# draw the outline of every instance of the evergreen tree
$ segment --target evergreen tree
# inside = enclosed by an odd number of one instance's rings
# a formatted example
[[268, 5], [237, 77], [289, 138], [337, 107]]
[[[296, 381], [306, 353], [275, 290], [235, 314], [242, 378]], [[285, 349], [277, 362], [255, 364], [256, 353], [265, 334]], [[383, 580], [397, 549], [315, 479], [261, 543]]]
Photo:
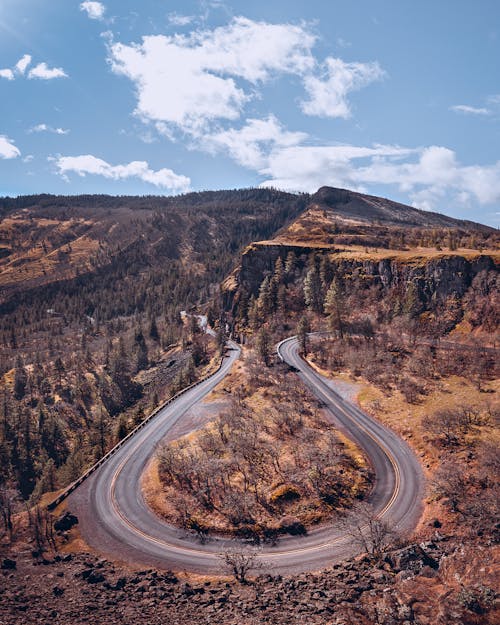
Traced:
[[272, 312], [272, 298], [270, 281], [269, 276], [266, 276], [262, 282], [259, 289], [258, 306], [262, 314], [266, 317]]
[[344, 335], [344, 322], [343, 318], [344, 314], [344, 306], [343, 297], [338, 280], [335, 277], [332, 281], [325, 298], [324, 309], [328, 317], [328, 323], [329, 329], [333, 332], [337, 332], [341, 339]]
[[259, 356], [266, 366], [270, 366], [271, 361], [270, 350], [270, 337], [265, 327], [262, 327], [257, 335], [256, 344], [257, 352]]
[[159, 334], [155, 316], [153, 315], [150, 322], [149, 330], [149, 334], [150, 338], [154, 340], [156, 342], [158, 342], [160, 337]]
[[310, 267], [304, 280], [304, 288], [303, 286], [305, 303], [309, 309], [318, 314], [322, 312], [323, 308], [322, 286], [320, 276], [317, 267], [314, 265]]
[[310, 326], [309, 321], [305, 315], [301, 317], [297, 326], [297, 336], [301, 355], [306, 356], [308, 352], [308, 334], [310, 331]]
[[28, 378], [26, 370], [20, 357], [16, 358], [16, 364], [14, 376], [14, 396], [17, 400], [21, 400], [24, 396], [26, 391], [27, 379]]

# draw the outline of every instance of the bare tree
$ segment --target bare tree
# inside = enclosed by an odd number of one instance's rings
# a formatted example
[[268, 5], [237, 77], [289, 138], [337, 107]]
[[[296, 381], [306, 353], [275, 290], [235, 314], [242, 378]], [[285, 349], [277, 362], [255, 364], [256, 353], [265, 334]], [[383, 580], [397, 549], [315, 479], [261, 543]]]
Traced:
[[383, 553], [402, 537], [401, 535], [391, 523], [379, 517], [371, 505], [365, 502], [361, 502], [353, 507], [351, 514], [344, 519], [341, 524], [343, 528], [351, 539], [353, 543], [375, 558], [380, 559]]
[[28, 510], [29, 524], [32, 538], [36, 546], [38, 553], [41, 554], [49, 547], [55, 550], [56, 546], [53, 517], [47, 509], [47, 508], [37, 505]]
[[249, 571], [262, 568], [263, 564], [258, 558], [257, 552], [254, 550], [236, 549], [229, 549], [219, 555], [224, 565], [232, 574], [236, 580], [241, 583], [247, 583], [247, 578]]
[[449, 446], [457, 445], [463, 442], [465, 435], [471, 430], [471, 414], [468, 409], [444, 409], [436, 411], [433, 415], [426, 416], [422, 421], [423, 428], [441, 439], [444, 445]]
[[431, 486], [432, 492], [436, 495], [447, 499], [453, 512], [461, 512], [460, 507], [461, 503], [466, 500], [470, 480], [465, 468], [463, 465], [452, 459], [445, 459], [435, 473]]
[[4, 485], [0, 487], [0, 513], [4, 529], [8, 534], [11, 541], [14, 533], [14, 515], [18, 507], [20, 500], [20, 493], [16, 490]]

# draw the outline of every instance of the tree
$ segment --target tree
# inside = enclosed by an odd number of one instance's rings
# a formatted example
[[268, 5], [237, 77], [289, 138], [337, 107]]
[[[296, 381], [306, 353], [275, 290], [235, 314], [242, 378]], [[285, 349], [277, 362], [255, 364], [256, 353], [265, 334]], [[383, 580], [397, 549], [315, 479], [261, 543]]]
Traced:
[[255, 550], [233, 549], [224, 552], [220, 556], [225, 566], [233, 575], [238, 582], [243, 583], [247, 583], [247, 576], [250, 571], [255, 569], [262, 568], [263, 564], [259, 560]]
[[271, 287], [271, 283], [270, 279], [267, 275], [262, 282], [259, 289], [259, 296], [257, 301], [259, 312], [260, 310], [261, 315], [268, 316], [272, 312], [273, 308], [273, 295]]
[[135, 336], [137, 364], [136, 365], [136, 371], [140, 371], [147, 368], [149, 363], [148, 360], [148, 350], [146, 342], [141, 327], [136, 332]]
[[262, 327], [257, 335], [256, 346], [259, 356], [266, 366], [270, 366], [271, 361], [270, 352], [270, 338], [269, 334], [266, 329]]
[[323, 308], [323, 300], [321, 279], [315, 263], [309, 270], [304, 280], [304, 297], [306, 305], [315, 313], [321, 313]]
[[0, 488], [0, 513], [4, 529], [9, 534], [9, 540], [12, 540], [14, 529], [14, 515], [17, 511], [20, 499], [20, 492], [5, 485], [1, 485]]
[[24, 396], [26, 391], [27, 379], [28, 379], [26, 370], [20, 357], [17, 357], [16, 364], [14, 376], [14, 396], [17, 400], [21, 400]]
[[448, 447], [462, 443], [471, 426], [469, 414], [467, 410], [453, 409], [443, 409], [436, 411], [433, 415], [429, 415], [423, 418], [422, 423], [422, 427], [426, 430], [437, 436], [442, 441], [444, 445]]
[[355, 544], [364, 550], [364, 552], [374, 557], [375, 559], [380, 560], [384, 552], [388, 550], [392, 544], [401, 537], [391, 523], [379, 517], [371, 505], [365, 502], [361, 502], [353, 507], [351, 514], [343, 520], [342, 524], [347, 533]]
[[338, 281], [335, 277], [331, 283], [326, 295], [324, 303], [324, 309], [328, 316], [328, 323], [329, 329], [333, 332], [337, 332], [341, 339], [344, 335], [344, 322], [343, 318], [344, 312], [344, 304], [340, 286]]
[[467, 492], [470, 482], [469, 478], [464, 467], [454, 460], [447, 458], [442, 463], [434, 475], [431, 485], [432, 490], [435, 495], [446, 498], [453, 512], [462, 512], [460, 506], [467, 496]]
[[156, 342], [158, 342], [160, 337], [159, 334], [155, 316], [152, 316], [149, 328], [149, 334], [150, 338], [154, 340]]
[[307, 356], [308, 351], [308, 334], [310, 331], [310, 326], [309, 321], [306, 316], [302, 316], [297, 326], [297, 336], [301, 355]]

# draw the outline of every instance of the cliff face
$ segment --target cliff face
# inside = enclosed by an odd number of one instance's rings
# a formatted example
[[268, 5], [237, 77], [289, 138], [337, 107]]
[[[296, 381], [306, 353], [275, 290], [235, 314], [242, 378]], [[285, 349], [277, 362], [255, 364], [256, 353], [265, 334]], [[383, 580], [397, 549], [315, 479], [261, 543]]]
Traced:
[[469, 288], [475, 276], [484, 271], [498, 270], [498, 255], [484, 253], [467, 254], [439, 252], [432, 256], [403, 254], [388, 250], [371, 258], [363, 254], [349, 258], [344, 254], [335, 252], [332, 246], [309, 246], [267, 243], [253, 243], [243, 253], [240, 266], [226, 283], [226, 301], [229, 308], [233, 304], [237, 306], [241, 293], [257, 296], [263, 279], [271, 274], [279, 256], [285, 263], [290, 254], [294, 255], [295, 266], [299, 271], [304, 269], [311, 254], [327, 255], [334, 267], [335, 273], [345, 279], [354, 279], [382, 286], [384, 290], [413, 283], [416, 288], [419, 299], [425, 307], [431, 306], [434, 300], [444, 300], [452, 295], [460, 299]]

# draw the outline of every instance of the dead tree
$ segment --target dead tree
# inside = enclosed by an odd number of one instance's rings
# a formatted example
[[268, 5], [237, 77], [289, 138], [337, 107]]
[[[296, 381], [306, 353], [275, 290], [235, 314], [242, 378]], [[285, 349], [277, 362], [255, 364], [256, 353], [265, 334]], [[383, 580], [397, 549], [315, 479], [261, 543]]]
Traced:
[[232, 574], [236, 580], [241, 583], [247, 583], [247, 575], [252, 570], [262, 568], [263, 563], [257, 559], [257, 553], [255, 550], [237, 549], [228, 549], [220, 555], [220, 557], [224, 565]]
[[365, 502], [361, 502], [353, 507], [350, 515], [344, 518], [341, 524], [346, 533], [354, 544], [377, 560], [381, 559], [382, 554], [402, 538], [401, 535], [391, 523], [379, 517], [371, 505]]

